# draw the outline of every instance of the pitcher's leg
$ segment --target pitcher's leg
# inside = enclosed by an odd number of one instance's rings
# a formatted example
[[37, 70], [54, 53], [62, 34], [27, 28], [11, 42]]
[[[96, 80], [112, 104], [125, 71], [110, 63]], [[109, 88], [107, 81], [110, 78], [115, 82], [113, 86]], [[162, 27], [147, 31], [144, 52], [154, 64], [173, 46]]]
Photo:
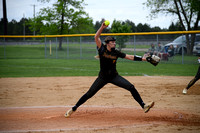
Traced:
[[142, 108], [144, 108], [145, 103], [143, 101], [140, 95], [136, 89], [133, 84], [132, 84], [127, 80], [119, 75], [115, 77], [111, 82], [112, 84], [113, 82], [113, 84], [126, 89], [126, 90], [130, 91], [134, 99], [139, 103]]
[[194, 83], [198, 80], [195, 76], [188, 84], [186, 88], [188, 90], [192, 85], [193, 87]]
[[94, 82], [88, 91], [88, 92], [85, 93], [79, 100], [74, 107], [73, 107], [66, 112], [64, 116], [67, 118], [70, 116], [71, 116], [72, 113], [76, 111], [78, 107], [84, 103], [90, 98], [96, 94], [106, 83], [104, 80], [98, 77]]
[[98, 77], [94, 82], [88, 91], [83, 95], [72, 109], [73, 109], [74, 112], [78, 107], [84, 103], [90, 98], [96, 94], [106, 83], [105, 81]]
[[196, 80], [197, 82], [200, 78], [200, 65], [198, 69], [198, 70], [194, 78], [190, 81], [186, 87], [186, 88], [183, 89], [183, 94], [186, 94], [188, 89], [196, 83]]

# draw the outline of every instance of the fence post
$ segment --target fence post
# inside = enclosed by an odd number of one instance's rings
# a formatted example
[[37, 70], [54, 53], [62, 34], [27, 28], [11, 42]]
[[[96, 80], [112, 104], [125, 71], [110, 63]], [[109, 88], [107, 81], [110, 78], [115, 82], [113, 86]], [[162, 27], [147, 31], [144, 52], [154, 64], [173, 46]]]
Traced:
[[80, 59], [84, 58], [82, 56], [82, 43], [81, 45], [82, 39], [80, 35]]
[[[184, 64], [184, 52], [183, 43], [182, 45], [182, 64]], [[182, 33], [182, 43], [183, 41], [183, 39], [184, 35]]]
[[58, 58], [57, 55], [57, 51], [58, 53], [57, 48], [57, 42], [58, 44], [57, 40], [57, 36], [56, 39], [56, 59]]
[[67, 36], [67, 58], [69, 58], [69, 41]]
[[157, 48], [158, 46], [158, 39], [159, 41], [158, 37], [158, 33], [157, 36]]
[[134, 56], [136, 54], [135, 51], [135, 44], [136, 40], [135, 42], [136, 36], [134, 34]]
[[47, 58], [46, 51], [47, 53], [47, 48], [46, 39], [46, 35], [45, 37], [45, 58]]
[[49, 51], [51, 57], [52, 54], [52, 49], [51, 40], [49, 40], [49, 44], [50, 42], [49, 47]]
[[4, 46], [4, 59], [6, 59], [6, 45], [5, 40], [6, 40], [4, 36], [4, 42], [3, 40]]

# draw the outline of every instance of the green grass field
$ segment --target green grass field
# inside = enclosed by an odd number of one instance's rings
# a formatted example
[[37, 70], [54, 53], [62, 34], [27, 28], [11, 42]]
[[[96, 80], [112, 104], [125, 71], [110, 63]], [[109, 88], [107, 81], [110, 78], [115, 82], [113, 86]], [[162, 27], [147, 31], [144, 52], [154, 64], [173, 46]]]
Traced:
[[[5, 46], [0, 46], [0, 77], [43, 77], [66, 76], [97, 76], [99, 71], [99, 61], [93, 58], [96, 54], [95, 46], [91, 44], [87, 44], [83, 45], [77, 44], [63, 45], [63, 50], [56, 51], [56, 46], [52, 44], [52, 55], [50, 55], [49, 50], [49, 44], [46, 48], [46, 52], [44, 45], [14, 45], [3, 47]], [[120, 75], [127, 76], [139, 76], [148, 75], [152, 76], [156, 75], [175, 76], [194, 76], [196, 73], [198, 67], [197, 58], [196, 56], [184, 56], [184, 64], [182, 64], [182, 56], [178, 55], [168, 61], [161, 61], [158, 66], [155, 67], [147, 62], [138, 62], [128, 61], [124, 59], [119, 59], [118, 61], [117, 68]], [[142, 56], [145, 52], [139, 51], [135, 54]], [[133, 51], [124, 51], [129, 54], [133, 54]], [[137, 48], [143, 48], [143, 46], [141, 47], [137, 46]], [[82, 47], [82, 50], [79, 48]]]
[[[99, 61], [94, 59], [93, 60], [73, 59], [0, 59], [0, 77], [43, 77], [66, 76], [97, 76], [99, 71]], [[157, 66], [156, 67], [147, 62], [138, 62], [119, 60], [117, 65], [117, 69], [120, 75], [125, 76], [141, 76], [145, 75], [154, 76], [193, 76], [195, 75], [198, 68], [198, 64], [170, 64], [162, 63], [162, 62]]]

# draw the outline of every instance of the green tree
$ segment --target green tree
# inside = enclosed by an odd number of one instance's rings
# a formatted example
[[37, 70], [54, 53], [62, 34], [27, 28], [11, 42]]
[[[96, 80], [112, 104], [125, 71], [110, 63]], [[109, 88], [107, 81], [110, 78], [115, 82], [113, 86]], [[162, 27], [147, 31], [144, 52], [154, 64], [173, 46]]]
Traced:
[[13, 19], [8, 23], [8, 27], [9, 27], [7, 32], [8, 32], [9, 35], [17, 35], [16, 31], [17, 32], [18, 31], [16, 25], [17, 27], [17, 21]]
[[35, 34], [45, 35], [48, 34], [52, 34], [51, 29], [53, 26], [49, 27], [48, 25], [50, 24], [46, 23], [45, 25], [42, 21], [43, 21], [43, 18], [40, 16], [36, 17], [35, 19], [29, 18], [26, 25], [29, 25], [29, 29], [32, 31], [32, 35], [34, 30], [35, 30]]
[[151, 28], [151, 32], [158, 32], [162, 31], [160, 27], [156, 26]]
[[[173, 15], [177, 16], [178, 20], [182, 27], [182, 30], [187, 31], [193, 30], [197, 30], [200, 17], [200, 1], [198, 0], [147, 0], [146, 4], [145, 2], [144, 4], [151, 9], [151, 13], [149, 14], [153, 17], [156, 17], [159, 13], [163, 13], [167, 15]], [[191, 42], [190, 44], [189, 36], [190, 35], [186, 34], [187, 46], [187, 54], [192, 54], [193, 49], [194, 45], [195, 38], [195, 34], [191, 34]]]
[[[55, 4], [53, 4], [52, 8], [49, 7], [41, 9], [38, 16], [34, 19], [33, 18], [32, 27], [33, 30], [34, 26], [35, 25], [39, 25], [35, 27], [37, 29], [36, 30], [40, 31], [40, 34], [47, 34], [47, 30], [48, 32], [48, 34], [57, 34], [61, 35], [63, 34], [78, 33], [82, 33], [86, 32], [90, 33], [93, 32], [93, 28], [89, 28], [89, 27], [93, 27], [92, 22], [92, 20], [88, 15], [83, 9], [83, 5], [85, 5], [84, 0], [57, 0]], [[62, 49], [62, 37], [60, 37], [59, 40], [59, 49]], [[51, 0], [38, 0], [44, 3], [46, 3], [50, 1]], [[43, 26], [41, 23], [41, 22], [45, 24]]]
[[182, 29], [182, 27], [178, 21], [176, 24], [174, 24], [173, 21], [169, 27], [169, 31], [181, 31]]
[[[114, 20], [111, 27], [111, 32], [114, 33], [130, 33], [131, 31], [131, 25], [130, 27], [127, 23], [123, 24], [122, 24], [123, 22], [115, 20]], [[126, 47], [125, 42], [127, 42], [129, 38], [129, 36], [117, 36], [116, 39], [116, 44], [120, 46], [118, 47], [121, 52], [121, 49]]]
[[93, 24], [93, 20], [91, 18], [87, 17], [88, 18], [75, 18], [78, 20], [72, 21], [75, 23], [72, 23], [72, 26], [70, 34], [71, 33], [77, 34], [90, 33], [94, 33], [95, 29], [94, 31]]
[[132, 32], [136, 32], [136, 28], [135, 23], [127, 19], [125, 22], [126, 23], [130, 26], [131, 26], [131, 30]]
[[[8, 23], [8, 27], [9, 27], [7, 32], [9, 36], [10, 35], [24, 35], [24, 27], [25, 29], [25, 35], [30, 34], [31, 31], [29, 30], [29, 26], [27, 22], [28, 22], [28, 19], [26, 18], [22, 18], [18, 23], [17, 21], [13, 19], [9, 22]], [[0, 24], [0, 34], [2, 35], [4, 34], [3, 29], [3, 19], [1, 19]], [[25, 23], [25, 27], [24, 25]]]
[[151, 29], [150, 25], [149, 25], [145, 23], [144, 25], [140, 23], [137, 25], [137, 32], [150, 32], [151, 30]]

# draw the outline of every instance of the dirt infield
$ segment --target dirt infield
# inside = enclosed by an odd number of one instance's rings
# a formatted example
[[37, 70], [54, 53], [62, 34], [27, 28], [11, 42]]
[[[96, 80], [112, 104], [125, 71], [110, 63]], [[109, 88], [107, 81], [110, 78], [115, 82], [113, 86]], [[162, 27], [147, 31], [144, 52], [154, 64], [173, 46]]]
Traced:
[[98, 92], [95, 96], [90, 99], [82, 106], [69, 118], [64, 118], [64, 113], [75, 104], [80, 97], [86, 92], [95, 79], [97, 77], [70, 77], [26, 78], [0, 78], [0, 132], [58, 132], [81, 133], [96, 132], [94, 133], [105, 132], [127, 133], [134, 132], [140, 133], [147, 132], [167, 132], [196, 133], [200, 132], [200, 109], [199, 105], [200, 97], [200, 80], [189, 90], [187, 95], [182, 95], [182, 90], [193, 77], [156, 76], [136, 76], [132, 77], [128, 76], [127, 79], [134, 84], [136, 88], [145, 102], [155, 101], [155, 105], [149, 113], [144, 113], [128, 91], [110, 84], [107, 85]]

